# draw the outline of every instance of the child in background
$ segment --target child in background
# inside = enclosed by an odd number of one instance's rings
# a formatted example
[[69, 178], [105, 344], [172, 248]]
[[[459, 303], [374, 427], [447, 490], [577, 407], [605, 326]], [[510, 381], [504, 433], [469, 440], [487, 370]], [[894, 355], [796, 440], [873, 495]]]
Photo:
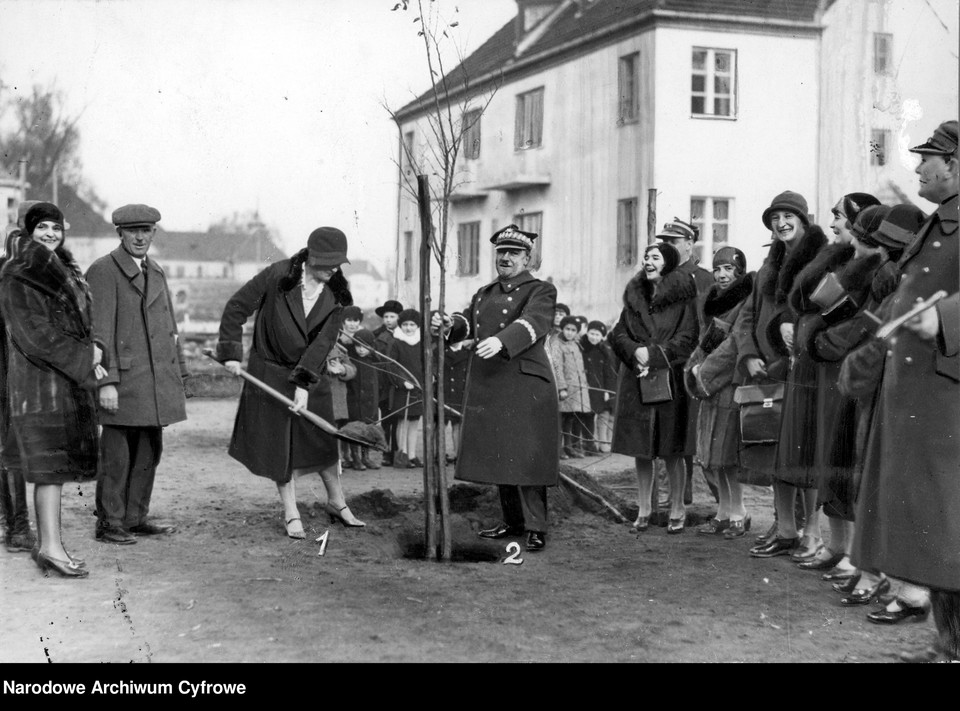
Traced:
[[590, 321], [587, 326], [586, 334], [580, 339], [589, 391], [589, 397], [591, 413], [583, 416], [585, 420], [584, 424], [587, 431], [585, 446], [585, 451], [593, 454], [610, 451], [610, 443], [612, 436], [613, 405], [617, 383], [617, 368], [615, 356], [604, 340], [607, 330], [601, 321]]
[[[360, 328], [363, 314], [359, 307], [353, 305], [343, 308], [341, 318], [341, 330], [336, 343], [342, 348], [345, 361], [349, 363], [349, 353], [353, 342], [352, 335]], [[339, 428], [348, 422], [346, 378], [342, 379], [338, 378], [331, 378], [331, 391], [333, 395], [334, 415]], [[350, 446], [341, 440], [339, 443], [343, 468], [359, 468], [354, 460]], [[355, 373], [355, 367], [350, 365], [351, 372]]]
[[[326, 361], [325, 375], [328, 379], [332, 396], [334, 419], [337, 427], [341, 427], [349, 421], [349, 415], [347, 405], [347, 381], [355, 377], [356, 373], [356, 368], [350, 360], [345, 347], [338, 342], [334, 344], [327, 356]], [[339, 442], [343, 468], [350, 468], [352, 464], [348, 444]]]
[[[347, 403], [349, 420], [367, 423], [374, 423], [378, 420], [380, 362], [374, 353], [375, 336], [371, 331], [362, 328], [353, 333], [353, 344], [347, 349], [357, 369], [356, 376], [347, 382]], [[359, 470], [372, 469], [379, 469], [380, 465], [370, 455], [370, 448], [352, 444], [351, 449], [354, 468]]]
[[[389, 356], [404, 368], [391, 364], [392, 403], [395, 409], [404, 408], [398, 416], [397, 443], [398, 451], [393, 465], [398, 468], [405, 466], [412, 468], [424, 466], [415, 455], [419, 429], [423, 413], [421, 384], [423, 380], [422, 362], [420, 357], [421, 323], [421, 314], [415, 309], [405, 309], [399, 316], [399, 328], [393, 332], [394, 339], [390, 346]], [[410, 372], [417, 379], [416, 383], [410, 379]]]
[[580, 444], [584, 435], [584, 428], [581, 419], [589, 410], [589, 392], [581, 348], [578, 340], [580, 327], [576, 317], [568, 316], [561, 320], [561, 335], [556, 348], [558, 362], [553, 364], [558, 377], [557, 385], [560, 404], [563, 447], [561, 454], [562, 459], [584, 457]]

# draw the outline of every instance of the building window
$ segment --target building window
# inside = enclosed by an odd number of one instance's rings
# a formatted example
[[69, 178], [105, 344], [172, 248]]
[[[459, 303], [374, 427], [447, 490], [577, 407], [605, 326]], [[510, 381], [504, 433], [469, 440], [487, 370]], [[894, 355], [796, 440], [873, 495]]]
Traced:
[[694, 248], [695, 254], [705, 268], [710, 268], [712, 264], [712, 255], [718, 249], [727, 244], [729, 237], [730, 215], [730, 199], [713, 197], [692, 197], [691, 202], [691, 223], [699, 228], [699, 239]]
[[695, 116], [717, 116], [734, 118], [736, 114], [736, 50], [694, 48], [692, 54], [691, 97], [691, 113]]
[[403, 154], [401, 157], [401, 164], [405, 173], [411, 176], [414, 163], [414, 156], [413, 152], [414, 148], [414, 131], [405, 132], [403, 139]]
[[543, 106], [544, 88], [541, 87], [532, 91], [517, 95], [515, 130], [515, 149], [522, 150], [541, 146], [542, 140]]
[[457, 230], [459, 263], [458, 268], [458, 276], [473, 276], [479, 274], [479, 267], [480, 221], [459, 224]]
[[537, 212], [533, 213], [522, 213], [514, 215], [513, 222], [521, 231], [537, 233], [538, 238], [534, 241], [529, 264], [527, 269], [536, 270], [541, 266], [542, 258], [542, 212]]
[[480, 156], [481, 134], [481, 110], [472, 110], [464, 113], [463, 124], [463, 145], [464, 157], [467, 159], [478, 159]]
[[876, 74], [883, 75], [890, 74], [892, 66], [892, 44], [893, 38], [892, 34], [884, 33], [874, 33], [874, 70]]
[[619, 123], [636, 122], [639, 117], [639, 53], [634, 53], [619, 58], [618, 80], [619, 96]]
[[637, 219], [638, 201], [636, 197], [617, 201], [617, 266], [633, 266], [637, 264], [638, 250], [638, 242]]
[[181, 278], [185, 277], [185, 269], [184, 265], [177, 265], [175, 272], [176, 272], [176, 277]]
[[222, 270], [222, 278], [228, 278], [230, 275], [230, 269], [229, 265], [223, 265]]
[[886, 158], [888, 149], [891, 141], [890, 131], [883, 129], [873, 129], [871, 133], [870, 154], [870, 165], [880, 167], [885, 166], [887, 162]]
[[197, 265], [196, 270], [196, 277], [203, 277], [203, 269], [202, 265]]
[[413, 231], [404, 231], [403, 260], [403, 277], [405, 281], [411, 281], [413, 278]]

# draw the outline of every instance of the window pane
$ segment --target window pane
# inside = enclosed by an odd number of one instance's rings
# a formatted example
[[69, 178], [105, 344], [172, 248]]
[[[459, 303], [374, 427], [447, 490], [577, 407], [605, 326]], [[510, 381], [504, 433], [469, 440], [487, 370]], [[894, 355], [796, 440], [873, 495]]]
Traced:
[[693, 50], [692, 61], [693, 69], [697, 70], [698, 69], [702, 70], [705, 69], [706, 65], [707, 52], [700, 50]]
[[714, 90], [716, 94], [728, 95], [730, 93], [731, 81], [730, 77], [726, 76], [716, 76], [714, 82]]
[[730, 99], [721, 99], [719, 98], [714, 100], [714, 114], [721, 116], [728, 116], [731, 114], [730, 105]]
[[730, 56], [728, 53], [720, 52], [715, 52], [715, 68], [717, 72], [726, 73], [730, 71]]
[[706, 81], [706, 76], [698, 74], [693, 74], [691, 77], [691, 87], [692, 91], [697, 92], [701, 92], [705, 91]]
[[704, 112], [705, 101], [704, 97], [700, 96], [692, 96], [691, 99], [691, 112], [695, 114], [703, 114]]
[[691, 199], [691, 220], [698, 221], [703, 219], [705, 203], [704, 199]]
[[714, 200], [713, 205], [713, 211], [714, 219], [725, 221], [728, 219], [729, 211], [729, 201], [725, 200]]
[[728, 241], [728, 224], [715, 224], [713, 227], [713, 247], [715, 249]]

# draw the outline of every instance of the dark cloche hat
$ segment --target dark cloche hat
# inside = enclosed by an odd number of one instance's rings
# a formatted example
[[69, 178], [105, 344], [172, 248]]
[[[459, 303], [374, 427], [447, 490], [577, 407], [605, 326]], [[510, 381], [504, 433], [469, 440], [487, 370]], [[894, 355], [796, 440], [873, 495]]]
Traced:
[[927, 217], [921, 209], [911, 204], [900, 204], [892, 207], [877, 229], [871, 235], [876, 242], [891, 249], [902, 249], [912, 243]]
[[[842, 211], [842, 215], [853, 224], [862, 210], [870, 206], [880, 205], [880, 201], [872, 194], [860, 192], [855, 192], [844, 195], [841, 199], [839, 204]], [[835, 207], [832, 212], [836, 213]]]
[[347, 257], [347, 238], [341, 230], [333, 227], [319, 227], [312, 232], [308, 239], [308, 265], [313, 266], [331, 268], [337, 267], [344, 263], [350, 263]]
[[375, 342], [375, 336], [369, 329], [361, 328], [352, 335], [354, 341], [369, 348], [374, 348]]
[[574, 316], [565, 316], [561, 321], [559, 327], [562, 329], [569, 325], [574, 325], [579, 331], [580, 327], [580, 323], [578, 317]]
[[411, 321], [415, 323], [419, 326], [421, 326], [421, 315], [419, 311], [414, 309], [405, 309], [399, 314], [398, 323], [401, 324], [407, 321]]
[[808, 205], [806, 200], [801, 194], [788, 190], [781, 193], [775, 197], [768, 208], [763, 211], [762, 218], [763, 224], [770, 230], [769, 218], [772, 212], [780, 210], [792, 212], [797, 215], [805, 227], [809, 227]]
[[746, 256], [741, 250], [735, 247], [727, 245], [720, 248], [713, 255], [712, 263], [714, 267], [722, 265], [729, 265], [733, 266], [736, 272], [742, 275], [746, 272]]
[[375, 314], [382, 318], [386, 312], [400, 314], [403, 310], [403, 306], [399, 301], [393, 300], [388, 300], [381, 306], [375, 308]]
[[679, 265], [680, 257], [678, 250], [668, 242], [662, 242], [649, 245], [645, 250], [644, 254], [654, 249], [659, 251], [663, 258], [664, 264], [660, 276], [665, 276], [672, 271]]
[[58, 224], [65, 229], [63, 213], [57, 206], [52, 203], [46, 202], [38, 202], [29, 208], [24, 217], [24, 234], [31, 235], [38, 224], [45, 221], [49, 221]]
[[656, 239], [667, 241], [675, 239], [688, 239], [693, 241], [697, 241], [699, 234], [699, 229], [693, 225], [683, 221], [676, 217], [672, 221], [666, 223], [662, 229], [655, 236]]
[[489, 240], [495, 245], [495, 249], [524, 249], [528, 251], [532, 249], [533, 243], [538, 237], [537, 233], [521, 231], [516, 224], [511, 224], [496, 232]]
[[873, 234], [887, 216], [892, 208], [884, 205], [875, 205], [864, 208], [860, 213], [852, 226], [852, 233], [854, 237], [869, 246], [876, 246], [879, 244], [872, 239]]
[[933, 134], [925, 143], [909, 149], [910, 152], [921, 154], [929, 154], [952, 155], [957, 152], [958, 144], [958, 120], [950, 120], [942, 123], [936, 128]]
[[156, 209], [147, 205], [141, 204], [128, 204], [114, 210], [112, 214], [112, 221], [115, 226], [120, 227], [152, 226], [161, 220], [161, 213]]
[[363, 311], [357, 306], [351, 305], [344, 308], [341, 314], [342, 320], [354, 320], [361, 321], [363, 318]]
[[588, 323], [587, 328], [588, 331], [592, 330], [596, 330], [605, 336], [607, 332], [606, 326], [602, 322], [597, 320], [593, 320]]

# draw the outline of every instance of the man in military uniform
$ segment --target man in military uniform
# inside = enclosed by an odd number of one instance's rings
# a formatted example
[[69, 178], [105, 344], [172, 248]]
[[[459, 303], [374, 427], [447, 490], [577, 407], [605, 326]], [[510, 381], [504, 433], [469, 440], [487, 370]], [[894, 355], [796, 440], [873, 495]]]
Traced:
[[[693, 254], [694, 246], [699, 236], [699, 229], [691, 224], [675, 218], [672, 222], [666, 223], [661, 231], [655, 235], [656, 239], [669, 243], [676, 248], [680, 256], [680, 261], [675, 271], [687, 274], [694, 282], [697, 293], [697, 316], [700, 332], [704, 332], [705, 326], [703, 319], [703, 303], [707, 294], [715, 282], [711, 271], [699, 266], [699, 261]], [[693, 456], [685, 456], [684, 461], [686, 472], [686, 484], [684, 492], [684, 503], [688, 505], [693, 503]], [[718, 492], [715, 482], [705, 479], [715, 498], [719, 502]], [[694, 419], [698, 418], [699, 402], [691, 409], [690, 416]], [[669, 508], [669, 502], [664, 502], [659, 508]]]
[[547, 487], [557, 485], [559, 458], [557, 435], [559, 428], [559, 403], [554, 374], [543, 343], [554, 321], [557, 291], [553, 285], [533, 277], [527, 269], [536, 234], [519, 230], [516, 225], [509, 225], [492, 236], [496, 252], [497, 280], [479, 290], [463, 313], [451, 317], [435, 315], [431, 321], [434, 330], [443, 325], [446, 338], [453, 343], [470, 337], [478, 341], [468, 364], [460, 444], [455, 477], [459, 480], [498, 485], [504, 522], [479, 532], [480, 537], [496, 539], [526, 535], [527, 551], [543, 550], [547, 528]]
[[109, 357], [108, 375], [99, 382], [101, 437], [101, 465], [96, 488], [97, 540], [119, 544], [136, 544], [137, 536], [173, 533], [174, 527], [147, 520], [156, 469], [162, 452], [162, 427], [186, 419], [184, 380], [188, 375], [178, 337], [170, 293], [165, 276], [159, 265], [147, 256], [161, 216], [157, 209], [138, 203], [117, 208], [112, 215], [121, 243], [113, 252], [93, 262], [86, 275], [92, 294], [92, 319], [95, 338], [104, 344]]
[[896, 318], [942, 289], [948, 297], [909, 321], [885, 342], [876, 338], [847, 358], [871, 358], [882, 377], [871, 431], [867, 444], [856, 514], [857, 521], [851, 558], [856, 567], [884, 573], [931, 589], [931, 605], [938, 632], [937, 645], [918, 655], [902, 654], [904, 661], [960, 660], [960, 517], [956, 516], [960, 505], [960, 437], [960, 265], [958, 242], [960, 166], [958, 159], [958, 121], [943, 122], [928, 141], [909, 150], [922, 158], [918, 168], [920, 196], [938, 205], [898, 262], [903, 275], [897, 290], [884, 301], [878, 315], [885, 321]]

